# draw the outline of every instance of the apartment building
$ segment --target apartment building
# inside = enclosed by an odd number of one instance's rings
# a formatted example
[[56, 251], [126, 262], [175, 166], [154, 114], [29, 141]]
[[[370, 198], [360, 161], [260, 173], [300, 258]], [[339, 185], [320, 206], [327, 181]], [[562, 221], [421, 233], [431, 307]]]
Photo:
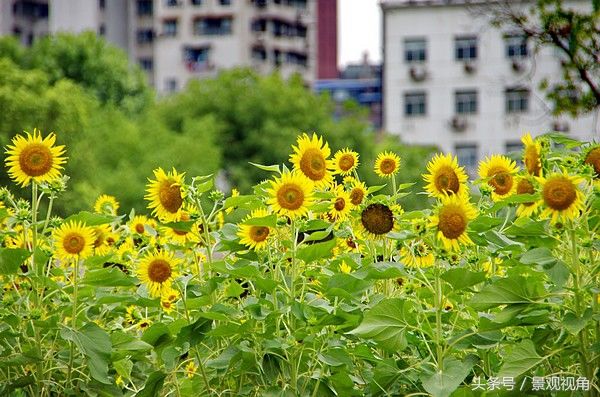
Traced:
[[[541, 80], [546, 79], [551, 83], [560, 77], [560, 54], [550, 48], [535, 52], [527, 38], [510, 31], [493, 28], [486, 14], [486, 1], [444, 0], [382, 0], [384, 61], [383, 78], [384, 128], [408, 143], [437, 145], [442, 151], [456, 153], [460, 162], [473, 174], [479, 160], [488, 154], [513, 152], [521, 149], [520, 136], [529, 131], [535, 136], [550, 131], [560, 131], [581, 139], [597, 138], [600, 127], [592, 115], [575, 120], [564, 117], [554, 117], [539, 88]], [[590, 6], [588, 1], [572, 1], [574, 7]], [[528, 2], [513, 2], [525, 7]]]

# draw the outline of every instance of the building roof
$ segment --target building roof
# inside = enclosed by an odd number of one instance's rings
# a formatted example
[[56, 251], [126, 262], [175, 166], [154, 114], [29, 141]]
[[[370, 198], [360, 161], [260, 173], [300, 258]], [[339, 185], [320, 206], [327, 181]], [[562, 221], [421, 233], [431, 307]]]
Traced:
[[[379, 2], [380, 6], [384, 12], [389, 9], [400, 8], [424, 7], [441, 6], [450, 6], [475, 5], [489, 3], [498, 3], [503, 1], [493, 0], [380, 0]], [[527, 2], [527, 0], [502, 0], [506, 3], [518, 3]]]

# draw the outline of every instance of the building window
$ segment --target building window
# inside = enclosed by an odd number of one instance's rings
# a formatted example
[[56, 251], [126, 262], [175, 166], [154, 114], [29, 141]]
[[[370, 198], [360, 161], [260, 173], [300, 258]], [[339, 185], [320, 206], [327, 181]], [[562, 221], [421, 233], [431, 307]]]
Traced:
[[252, 48], [251, 56], [253, 60], [264, 61], [267, 59], [267, 53], [265, 48], [261, 46], [256, 46]]
[[427, 57], [426, 46], [426, 40], [423, 38], [415, 38], [411, 39], [404, 39], [404, 57], [406, 62], [426, 61]]
[[167, 7], [171, 7], [180, 5], [180, 4], [179, 0], [165, 0], [165, 4]]
[[177, 34], [177, 20], [175, 19], [170, 19], [168, 20], [164, 20], [163, 23], [163, 35], [166, 36], [176, 36]]
[[418, 116], [426, 114], [426, 93], [422, 92], [412, 92], [404, 94], [404, 113], [406, 117]]
[[141, 68], [146, 71], [152, 71], [153, 69], [153, 59], [151, 58], [140, 58], [138, 61]]
[[137, 15], [140, 16], [149, 16], [153, 15], [153, 1], [151, 0], [137, 0]]
[[209, 66], [209, 56], [210, 48], [206, 46], [201, 47], [184, 47], [184, 59], [186, 66], [190, 72], [199, 72], [203, 71], [208, 70]]
[[286, 54], [286, 62], [290, 64], [303, 66], [306, 67], [307, 65], [308, 58], [306, 54], [301, 52], [300, 52], [291, 51]]
[[105, 24], [101, 24], [99, 27], [98, 34], [101, 36], [105, 36], [106, 32], [106, 28]]
[[105, 8], [106, 5], [105, 0], [98, 0], [98, 6], [100, 10], [106, 9]]
[[455, 91], [455, 114], [472, 114], [477, 113], [478, 109], [478, 100], [477, 91], [473, 90], [467, 90], [463, 91]]
[[464, 166], [467, 171], [470, 175], [474, 175], [475, 171], [477, 167], [478, 157], [478, 149], [476, 144], [457, 144], [455, 147], [455, 151], [459, 165]]
[[254, 32], [265, 32], [267, 29], [267, 23], [266, 19], [257, 19], [252, 21], [251, 26], [251, 30]]
[[194, 22], [194, 34], [199, 35], [228, 35], [232, 33], [232, 17], [225, 17], [223, 18], [206, 18], [196, 19]]
[[201, 6], [203, 1], [204, 0], [191, 0], [191, 4], [195, 6]]
[[173, 92], [177, 91], [178, 87], [178, 84], [177, 79], [173, 78], [169, 78], [165, 79], [165, 91], [169, 92]]
[[136, 33], [137, 43], [139, 44], [143, 44], [150, 43], [153, 41], [154, 37], [154, 33], [152, 29], [139, 29]]
[[505, 153], [508, 154], [520, 153], [520, 152], [523, 148], [523, 144], [519, 141], [510, 141], [505, 143]]
[[506, 57], [510, 59], [527, 57], [528, 55], [527, 37], [522, 35], [506, 35], [505, 38], [505, 47]]
[[230, 0], [219, 0], [219, 4], [222, 6], [230, 6], [232, 3], [232, 1]]
[[283, 54], [279, 49], [275, 49], [274, 51], [273, 49], [273, 60], [274, 66], [279, 67], [283, 62]]
[[467, 37], [461, 37], [455, 38], [455, 56], [456, 60], [463, 61], [473, 60], [477, 58], [477, 37], [473, 36]]
[[505, 109], [506, 113], [516, 113], [527, 112], [529, 107], [529, 96], [530, 94], [528, 89], [518, 88], [514, 88], [505, 90]]

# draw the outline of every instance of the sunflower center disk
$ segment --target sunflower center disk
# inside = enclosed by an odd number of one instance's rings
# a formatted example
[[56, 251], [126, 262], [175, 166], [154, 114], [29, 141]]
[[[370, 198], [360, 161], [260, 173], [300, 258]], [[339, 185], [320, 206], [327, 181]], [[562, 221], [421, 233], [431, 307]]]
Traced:
[[52, 151], [44, 145], [33, 143], [23, 149], [19, 157], [19, 164], [22, 171], [30, 177], [35, 177], [44, 175], [52, 169], [53, 161]]
[[338, 211], [342, 211], [346, 206], [346, 204], [344, 198], [340, 197], [338, 197], [335, 202], [334, 205], [335, 210]]
[[460, 237], [466, 229], [467, 223], [466, 216], [460, 208], [450, 207], [446, 206], [440, 211], [439, 218], [438, 228], [446, 238], [451, 239], [456, 239]]
[[303, 173], [309, 178], [314, 181], [318, 181], [324, 178], [326, 171], [326, 162], [324, 157], [320, 150], [313, 148], [306, 150], [300, 161], [300, 168]]
[[82, 235], [75, 233], [70, 233], [64, 237], [63, 242], [63, 246], [66, 252], [73, 255], [78, 254], [85, 248], [85, 239]]
[[250, 230], [250, 237], [253, 241], [257, 242], [261, 242], [267, 239], [268, 236], [270, 231], [268, 227], [262, 226], [252, 226]]
[[[517, 190], [517, 194], [531, 194], [535, 193], [535, 190], [532, 184], [529, 180], [525, 179], [521, 179], [517, 185], [516, 192]], [[525, 206], [530, 206], [534, 204], [533, 202], [525, 202], [521, 204]]]
[[361, 215], [361, 222], [364, 228], [369, 232], [376, 235], [382, 235], [388, 233], [393, 229], [394, 223], [393, 214], [390, 208], [382, 204], [371, 204], [364, 209]]
[[541, 168], [539, 162], [539, 156], [536, 148], [532, 146], [528, 146], [525, 151], [524, 160], [525, 165], [529, 174], [539, 176]]
[[384, 174], [389, 174], [393, 173], [396, 169], [396, 162], [392, 159], [384, 159], [380, 164], [380, 171]]
[[600, 148], [596, 148], [592, 149], [587, 155], [584, 162], [587, 164], [591, 165], [594, 169], [596, 175], [596, 179], [600, 177]]
[[166, 261], [162, 259], [156, 259], [151, 262], [148, 267], [148, 275], [149, 279], [153, 282], [160, 283], [167, 281], [170, 277], [172, 272], [170, 264]]
[[456, 174], [453, 170], [448, 167], [446, 167], [439, 170], [436, 176], [435, 181], [436, 188], [440, 191], [446, 192], [457, 193], [459, 189], [460, 185], [459, 180]]
[[348, 155], [343, 155], [340, 159], [338, 165], [341, 170], [345, 172], [351, 169], [354, 165], [354, 160], [352, 156]]
[[163, 182], [160, 188], [159, 193], [159, 199], [161, 204], [168, 212], [172, 213], [176, 213], [180, 208], [183, 202], [179, 185], [175, 184], [174, 181], [169, 180]]
[[543, 190], [543, 196], [545, 204], [552, 209], [560, 211], [569, 208], [577, 198], [576, 189], [572, 182], [565, 178], [561, 177], [547, 181]]
[[354, 188], [350, 193], [350, 200], [352, 204], [357, 206], [357, 205], [361, 204], [364, 198], [364, 192], [359, 188]]
[[135, 231], [139, 234], [143, 234], [145, 230], [143, 224], [137, 223], [135, 226]]
[[278, 204], [283, 208], [290, 210], [295, 210], [301, 207], [304, 201], [304, 196], [303, 192], [300, 187], [293, 184], [284, 184], [279, 190], [277, 194]]
[[494, 188], [494, 192], [499, 195], [504, 195], [510, 192], [513, 186], [513, 176], [504, 170], [496, 171], [491, 170], [490, 175], [493, 177], [489, 180], [488, 184]]

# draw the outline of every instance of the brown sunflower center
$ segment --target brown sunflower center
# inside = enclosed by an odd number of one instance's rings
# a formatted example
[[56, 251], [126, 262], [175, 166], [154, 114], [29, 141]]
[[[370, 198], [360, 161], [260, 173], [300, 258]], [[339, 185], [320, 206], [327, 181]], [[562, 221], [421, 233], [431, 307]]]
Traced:
[[288, 183], [282, 185], [277, 192], [277, 200], [279, 205], [283, 208], [289, 210], [295, 210], [299, 208], [303, 205], [304, 201], [304, 193], [300, 186], [296, 184], [292, 183]]
[[[516, 188], [517, 194], [531, 194], [535, 193], [535, 190], [533, 184], [527, 179], [521, 179], [518, 183]], [[534, 204], [534, 202], [525, 202], [521, 204], [525, 206], [530, 206]]]
[[591, 165], [594, 169], [596, 175], [595, 176], [596, 178], [600, 178], [600, 147], [596, 147], [588, 152], [584, 161], [587, 164]]
[[345, 172], [350, 170], [354, 165], [355, 161], [353, 156], [349, 154], [344, 154], [339, 158], [338, 165], [341, 170]]
[[266, 240], [270, 232], [269, 228], [264, 226], [253, 226], [250, 228], [249, 235], [250, 237], [253, 241], [258, 243]]
[[529, 145], [525, 148], [524, 157], [524, 162], [528, 173], [532, 175], [539, 176], [541, 171], [539, 154], [536, 147], [533, 145]]
[[319, 149], [311, 148], [307, 149], [300, 160], [300, 168], [303, 173], [309, 178], [314, 181], [318, 181], [324, 178], [326, 171], [326, 162], [325, 158]]
[[76, 232], [72, 232], [63, 237], [63, 249], [70, 254], [75, 255], [79, 253], [84, 250], [85, 246], [85, 238], [80, 234]]
[[362, 202], [364, 198], [364, 193], [363, 189], [355, 187], [356, 188], [353, 188], [349, 194], [351, 203], [354, 205], [360, 205]]
[[552, 209], [559, 211], [569, 208], [575, 201], [577, 197], [577, 193], [576, 188], [572, 182], [567, 178], [562, 176], [559, 176], [554, 178], [547, 180], [544, 186], [542, 194], [545, 204]]
[[438, 190], [442, 192], [453, 193], [457, 193], [459, 189], [460, 185], [458, 177], [455, 171], [450, 167], [446, 166], [439, 169], [435, 177], [435, 185]]
[[19, 164], [22, 172], [31, 177], [35, 177], [44, 175], [52, 169], [53, 161], [53, 156], [51, 150], [45, 145], [38, 143], [31, 143], [26, 146], [19, 155]]
[[101, 246], [105, 241], [105, 233], [101, 230], [96, 230], [95, 232], [96, 238], [94, 242], [94, 247], [97, 248]]
[[447, 239], [457, 239], [463, 234], [467, 226], [467, 217], [463, 210], [459, 206], [453, 205], [444, 205], [441, 209], [438, 216], [439, 219], [438, 228]]
[[507, 172], [505, 168], [499, 167], [490, 169], [488, 175], [492, 177], [487, 183], [494, 188], [494, 192], [499, 195], [505, 195], [510, 192], [513, 186], [513, 178], [511, 174]]
[[143, 234], [145, 231], [144, 225], [141, 223], [136, 223], [135, 226], [135, 231], [139, 234]]
[[169, 262], [163, 259], [153, 259], [148, 266], [148, 278], [153, 282], [159, 283], [163, 283], [169, 279], [172, 273], [171, 266]]
[[394, 223], [393, 213], [390, 208], [383, 204], [375, 203], [368, 206], [362, 211], [361, 218], [361, 222], [364, 228], [369, 232], [376, 235], [382, 235], [388, 233], [393, 229]]
[[161, 204], [168, 212], [172, 213], [176, 213], [180, 208], [183, 202], [181, 194], [180, 186], [173, 180], [166, 180], [161, 183], [159, 191], [159, 200]]
[[343, 197], [339, 197], [335, 199], [334, 207], [336, 211], [342, 211], [346, 206], [346, 202], [344, 198]]
[[388, 175], [393, 173], [395, 172], [397, 167], [395, 159], [387, 158], [381, 161], [379, 168], [382, 174]]

